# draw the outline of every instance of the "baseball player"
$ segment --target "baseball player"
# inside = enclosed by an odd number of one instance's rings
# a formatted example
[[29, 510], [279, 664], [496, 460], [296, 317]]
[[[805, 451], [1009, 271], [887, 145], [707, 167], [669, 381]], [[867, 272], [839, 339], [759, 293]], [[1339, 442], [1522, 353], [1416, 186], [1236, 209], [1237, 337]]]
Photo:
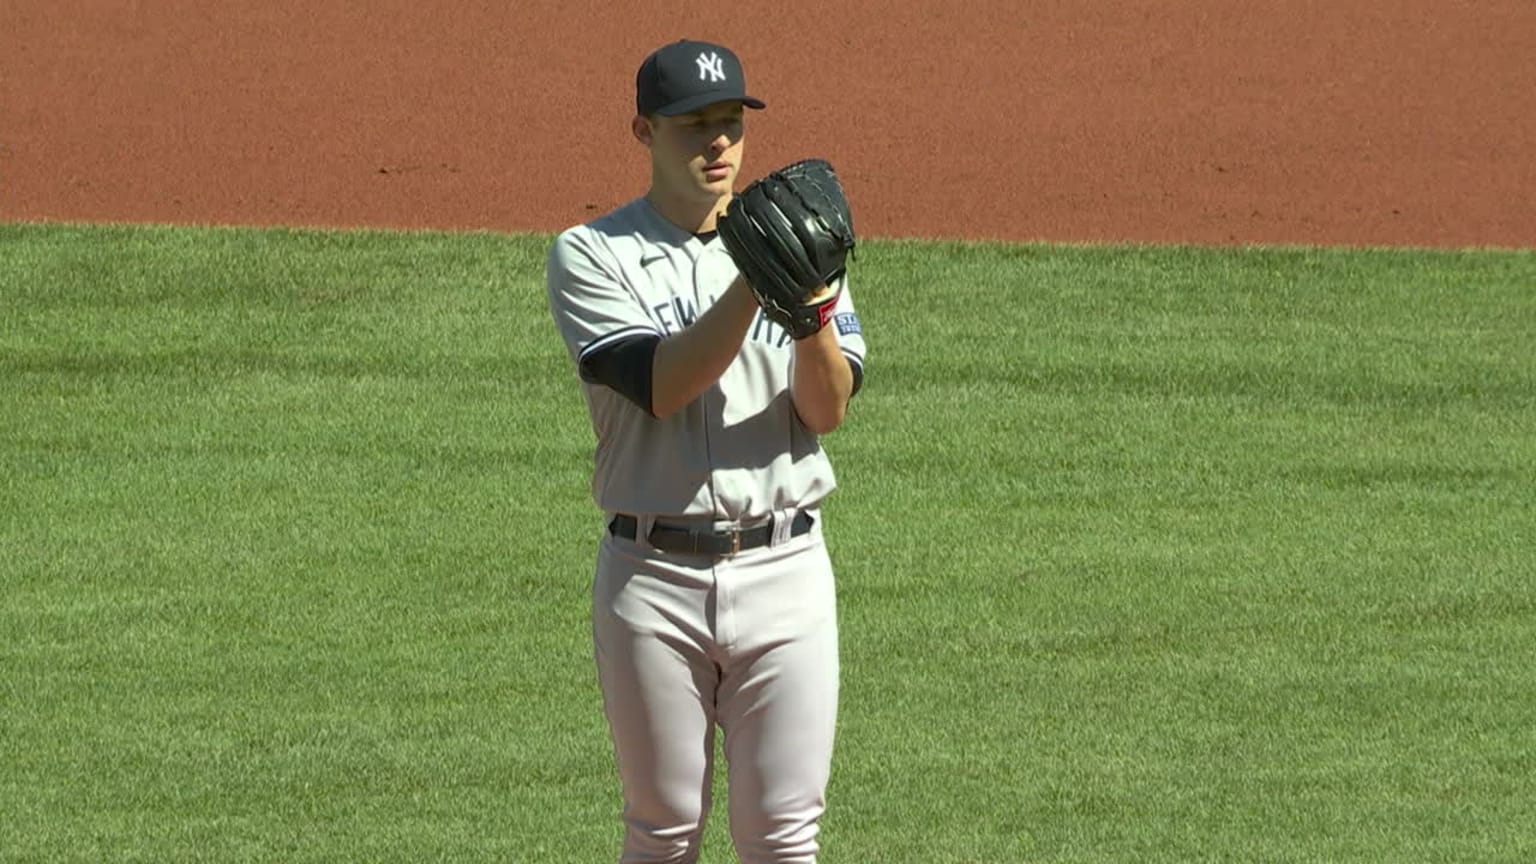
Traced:
[[722, 45], [683, 40], [660, 47], [638, 68], [633, 136], [650, 154], [651, 180], [647, 194], [557, 236], [547, 260], [547, 286], [552, 315], [576, 366], [596, 439], [592, 494], [604, 517], [593, 582], [592, 630], [596, 667], [623, 791], [625, 832], [621, 863], [696, 861], [709, 808], [716, 727], [724, 734], [731, 838], [744, 864], [815, 861], [832, 749], [840, 678], [834, 582], [819, 505], [836, 484], [818, 437], [838, 427], [864, 376], [865, 342], [843, 272], [802, 298], [810, 324], [770, 315], [720, 235], [743, 163], [744, 114], [766, 104], [747, 95], [741, 62]]

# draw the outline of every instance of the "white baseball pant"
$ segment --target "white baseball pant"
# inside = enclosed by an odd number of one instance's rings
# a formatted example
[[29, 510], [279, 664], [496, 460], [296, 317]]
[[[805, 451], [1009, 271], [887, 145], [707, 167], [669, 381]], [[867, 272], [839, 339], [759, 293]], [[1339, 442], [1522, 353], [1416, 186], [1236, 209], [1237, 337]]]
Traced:
[[834, 579], [819, 520], [806, 535], [790, 538], [782, 530], [772, 544], [720, 559], [660, 552], [644, 542], [603, 535], [594, 580], [592, 622], [597, 670], [623, 790], [626, 829], [621, 864], [686, 864], [696, 861], [709, 809], [715, 727], [724, 731], [731, 836], [742, 864], [814, 864], [833, 748], [839, 681], [838, 639]]

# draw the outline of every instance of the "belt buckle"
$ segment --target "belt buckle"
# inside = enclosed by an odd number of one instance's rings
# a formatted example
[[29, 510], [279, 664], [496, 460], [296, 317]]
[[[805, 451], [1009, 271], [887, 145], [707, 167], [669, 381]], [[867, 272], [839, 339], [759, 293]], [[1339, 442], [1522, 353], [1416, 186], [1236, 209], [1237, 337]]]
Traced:
[[732, 559], [739, 554], [741, 550], [741, 530], [740, 526], [733, 526], [730, 530], [731, 547], [727, 557]]

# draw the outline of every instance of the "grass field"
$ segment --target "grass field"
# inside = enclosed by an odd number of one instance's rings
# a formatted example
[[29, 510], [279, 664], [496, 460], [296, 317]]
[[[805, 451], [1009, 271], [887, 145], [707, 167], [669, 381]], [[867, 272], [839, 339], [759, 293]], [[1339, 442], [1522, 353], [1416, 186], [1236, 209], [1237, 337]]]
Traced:
[[[870, 345], [869, 376], [845, 426], [827, 440], [843, 486], [827, 506], [843, 616], [845, 699], [822, 860], [852, 864], [1033, 862], [1527, 862], [1536, 851], [1536, 253], [1004, 246], [869, 241], [853, 282]], [[602, 862], [618, 855], [617, 787], [590, 660], [586, 599], [598, 521], [587, 495], [592, 440], [574, 378], [544, 306], [542, 237], [7, 225], [0, 237], [0, 862]], [[706, 862], [732, 862], [722, 805], [711, 820]]]

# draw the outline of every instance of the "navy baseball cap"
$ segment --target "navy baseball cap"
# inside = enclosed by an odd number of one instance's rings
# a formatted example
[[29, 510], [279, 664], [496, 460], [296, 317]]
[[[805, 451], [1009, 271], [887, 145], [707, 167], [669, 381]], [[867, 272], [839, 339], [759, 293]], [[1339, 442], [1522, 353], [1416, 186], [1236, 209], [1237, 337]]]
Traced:
[[680, 40], [658, 49], [646, 58], [636, 76], [636, 105], [638, 113], [670, 116], [692, 112], [719, 102], [739, 101], [749, 108], [761, 109], [766, 107], [765, 103], [746, 94], [744, 73], [738, 57], [726, 47], [712, 43], [690, 40]]

